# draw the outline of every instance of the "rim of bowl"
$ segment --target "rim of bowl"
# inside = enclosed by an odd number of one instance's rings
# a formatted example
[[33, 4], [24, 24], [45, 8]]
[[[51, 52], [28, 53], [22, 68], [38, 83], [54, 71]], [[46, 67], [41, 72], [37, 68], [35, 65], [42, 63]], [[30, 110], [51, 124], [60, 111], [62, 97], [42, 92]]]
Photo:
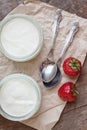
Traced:
[[7, 119], [14, 121], [21, 121], [32, 118], [38, 111], [40, 107], [41, 103], [42, 96], [40, 87], [39, 86], [37, 82], [31, 77], [25, 74], [15, 73], [17, 74], [11, 74], [4, 77], [0, 82], [0, 89], [2, 85], [3, 84], [7, 81], [13, 78], [19, 78], [27, 80], [32, 82], [33, 83], [36, 90], [38, 94], [38, 101], [35, 107], [36, 107], [36, 108], [32, 110], [33, 111], [29, 113], [24, 116], [19, 117], [13, 116], [5, 112], [1, 107], [0, 105], [0, 114]]
[[29, 20], [37, 29], [39, 36], [39, 43], [37, 47], [32, 53], [33, 54], [29, 55], [19, 58], [13, 56], [8, 53], [4, 48], [1, 42], [1, 39], [0, 42], [0, 49], [1, 53], [2, 53], [8, 58], [14, 61], [20, 62], [24, 62], [32, 59], [36, 57], [40, 51], [42, 47], [43, 43], [43, 32], [41, 27], [39, 23], [36, 19], [31, 16], [24, 14], [11, 14], [13, 15], [9, 15], [4, 18], [0, 23], [0, 34], [5, 24], [13, 19], [17, 18], [21, 18]]

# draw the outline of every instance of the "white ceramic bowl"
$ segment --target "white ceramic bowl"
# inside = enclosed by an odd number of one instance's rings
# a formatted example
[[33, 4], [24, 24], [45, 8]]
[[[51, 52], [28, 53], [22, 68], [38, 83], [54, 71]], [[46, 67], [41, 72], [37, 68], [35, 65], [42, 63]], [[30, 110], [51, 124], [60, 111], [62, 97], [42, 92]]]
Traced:
[[0, 107], [0, 114], [4, 117], [10, 120], [15, 121], [20, 121], [28, 119], [32, 117], [36, 114], [40, 107], [41, 103], [41, 92], [39, 87], [37, 83], [34, 79], [27, 75], [23, 74], [16, 73], [18, 74], [12, 74], [7, 76], [0, 81], [0, 90], [2, 86], [2, 85], [8, 81], [14, 78], [20, 79], [18, 78], [26, 80], [34, 84], [32, 85], [35, 87], [38, 97], [37, 96], [38, 101], [35, 106], [35, 107], [31, 112], [24, 116], [20, 116], [22, 117], [18, 116], [19, 117], [10, 115], [9, 114], [5, 112], [1, 106]]
[[7, 25], [5, 24], [12, 20], [16, 18], [21, 18], [26, 19], [30, 22], [37, 28], [39, 36], [39, 40], [38, 47], [32, 52], [33, 53], [23, 57], [19, 57], [21, 58], [13, 56], [6, 51], [6, 49], [4, 49], [4, 48], [1, 41], [1, 36], [0, 39], [0, 50], [5, 56], [14, 61], [21, 62], [27, 61], [32, 59], [37, 56], [41, 49], [43, 44], [43, 33], [41, 28], [39, 24], [36, 20], [37, 19], [35, 19], [28, 15], [22, 14], [13, 14], [15, 15], [10, 15], [3, 19], [0, 24], [0, 37], [1, 35], [2, 30], [4, 26], [5, 25]]

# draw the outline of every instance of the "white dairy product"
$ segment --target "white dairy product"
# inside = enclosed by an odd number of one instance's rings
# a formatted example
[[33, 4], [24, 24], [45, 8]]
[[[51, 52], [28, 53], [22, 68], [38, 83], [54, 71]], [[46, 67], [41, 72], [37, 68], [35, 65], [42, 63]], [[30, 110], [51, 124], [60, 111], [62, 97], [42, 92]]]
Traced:
[[30, 55], [36, 50], [37, 50], [39, 42], [39, 34], [37, 29], [33, 23], [26, 19], [22, 18], [15, 18], [11, 20], [4, 25], [1, 32], [1, 42], [3, 47], [7, 52], [10, 55], [14, 57], [20, 58], [23, 57]]
[[36, 90], [32, 82], [30, 82], [24, 79], [20, 79], [14, 78], [12, 79], [7, 81], [1, 86], [0, 93], [0, 103], [1, 107], [4, 111], [5, 112], [10, 115], [13, 116], [18, 117], [23, 116], [30, 113], [31, 112], [35, 109], [38, 99], [37, 91]]

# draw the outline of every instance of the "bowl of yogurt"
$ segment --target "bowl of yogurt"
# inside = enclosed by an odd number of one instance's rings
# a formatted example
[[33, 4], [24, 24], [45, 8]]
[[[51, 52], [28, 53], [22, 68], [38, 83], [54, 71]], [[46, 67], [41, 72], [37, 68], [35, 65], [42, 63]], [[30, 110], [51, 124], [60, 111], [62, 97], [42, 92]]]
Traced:
[[16, 121], [20, 121], [28, 119], [32, 117], [36, 114], [40, 107], [41, 101], [41, 92], [39, 87], [37, 83], [34, 79], [29, 76], [24, 74], [19, 74], [20, 73], [16, 74], [12, 74], [7, 76], [1, 80], [0, 85], [0, 114], [4, 117], [10, 120]]
[[35, 19], [28, 15], [22, 14], [13, 14], [15, 15], [10, 15], [3, 19], [0, 24], [0, 50], [5, 56], [14, 61], [21, 62], [27, 61], [32, 59], [36, 56], [37, 56], [41, 49], [43, 44], [43, 35], [42, 28], [41, 28], [39, 23]]

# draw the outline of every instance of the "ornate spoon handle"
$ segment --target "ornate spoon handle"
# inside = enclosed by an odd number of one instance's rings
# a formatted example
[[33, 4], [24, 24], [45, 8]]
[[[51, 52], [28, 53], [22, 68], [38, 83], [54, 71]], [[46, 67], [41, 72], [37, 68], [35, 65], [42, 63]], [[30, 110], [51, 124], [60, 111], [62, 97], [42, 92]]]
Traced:
[[49, 60], [53, 58], [53, 49], [55, 45], [57, 35], [59, 30], [59, 26], [62, 19], [62, 13], [61, 15], [62, 10], [58, 10], [60, 9], [56, 10], [55, 14], [54, 15], [54, 21], [52, 27], [52, 45], [47, 57], [48, 61]]
[[68, 35], [66, 39], [66, 41], [63, 49], [60, 55], [60, 57], [57, 62], [57, 64], [60, 60], [61, 62], [61, 60], [68, 48], [71, 44], [75, 35], [77, 32], [79, 28], [79, 23], [78, 22], [74, 22]]

